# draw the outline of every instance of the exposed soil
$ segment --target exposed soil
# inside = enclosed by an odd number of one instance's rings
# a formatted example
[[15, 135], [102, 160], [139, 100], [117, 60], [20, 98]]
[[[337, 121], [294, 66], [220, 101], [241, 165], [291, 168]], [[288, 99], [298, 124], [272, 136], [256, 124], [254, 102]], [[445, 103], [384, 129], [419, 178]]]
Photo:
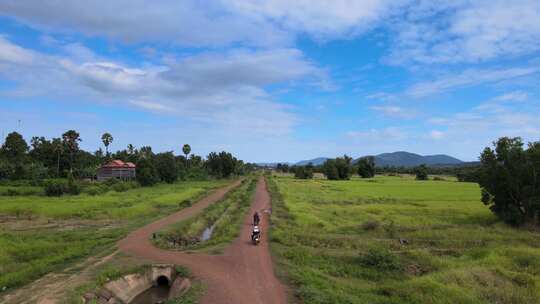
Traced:
[[[194, 205], [134, 231], [118, 243], [120, 250], [151, 262], [180, 264], [190, 268], [195, 276], [203, 280], [207, 286], [207, 291], [201, 302], [205, 304], [228, 303], [232, 304], [275, 303], [287, 303], [286, 288], [274, 275], [268, 243], [266, 230], [269, 226], [268, 213], [263, 211], [270, 210], [270, 199], [265, 180], [261, 177], [257, 184], [255, 196], [250, 211], [246, 216], [239, 237], [220, 255], [191, 254], [175, 251], [170, 251], [154, 247], [151, 242], [152, 234], [164, 227], [196, 215], [201, 212], [207, 207], [223, 198], [232, 188], [238, 186], [239, 182], [221, 189], [202, 199]], [[250, 243], [252, 213], [259, 211], [261, 218], [262, 235], [261, 242], [257, 247]]]

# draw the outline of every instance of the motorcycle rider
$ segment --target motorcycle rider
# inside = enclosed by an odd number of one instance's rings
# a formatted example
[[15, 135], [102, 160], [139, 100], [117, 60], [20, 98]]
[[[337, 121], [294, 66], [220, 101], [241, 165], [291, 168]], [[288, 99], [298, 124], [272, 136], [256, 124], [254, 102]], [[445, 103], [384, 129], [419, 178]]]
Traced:
[[253, 216], [253, 224], [254, 226], [258, 226], [260, 221], [260, 217], [258, 212], [256, 211]]

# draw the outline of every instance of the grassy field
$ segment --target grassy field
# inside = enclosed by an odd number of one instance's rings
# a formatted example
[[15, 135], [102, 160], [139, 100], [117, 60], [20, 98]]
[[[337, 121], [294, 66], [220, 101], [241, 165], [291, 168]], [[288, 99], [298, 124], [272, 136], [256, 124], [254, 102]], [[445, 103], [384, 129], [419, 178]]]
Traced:
[[416, 181], [410, 177], [378, 177], [364, 180], [354, 178], [350, 181], [298, 180], [288, 177], [269, 177], [269, 183], [273, 204], [271, 246], [279, 274], [291, 284], [298, 302], [303, 303], [534, 303], [540, 303], [540, 233], [509, 227], [498, 221], [480, 201], [480, 190], [477, 184], [451, 181]]
[[91, 196], [86, 194], [75, 196], [49, 197], [36, 195], [0, 196], [0, 291], [4, 287], [8, 288], [19, 286], [39, 277], [46, 273], [62, 267], [79, 258], [99, 252], [109, 247], [130, 230], [163, 215], [168, 214], [188, 206], [195, 200], [209, 191], [230, 182], [226, 180], [219, 181], [183, 182], [169, 185], [165, 184], [147, 188], [138, 188], [123, 192], [110, 191], [104, 194]]
[[[241, 228], [242, 222], [250, 206], [255, 190], [257, 180], [257, 176], [250, 176], [244, 180], [241, 186], [231, 192], [221, 201], [206, 208], [201, 214], [189, 219], [167, 227], [158, 233], [154, 243], [161, 248], [181, 250], [203, 250], [218, 253], [235, 238], [238, 236], [238, 232]], [[213, 226], [211, 237], [207, 240], [201, 242], [201, 236], [204, 230], [209, 226]]]

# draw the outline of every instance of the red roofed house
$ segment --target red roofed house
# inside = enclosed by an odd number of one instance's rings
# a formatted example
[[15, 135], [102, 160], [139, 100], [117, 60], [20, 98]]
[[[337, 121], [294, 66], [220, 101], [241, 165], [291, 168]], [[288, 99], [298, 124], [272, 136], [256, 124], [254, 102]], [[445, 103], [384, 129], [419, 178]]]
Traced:
[[112, 160], [98, 168], [97, 173], [97, 180], [99, 181], [111, 178], [115, 178], [125, 180], [127, 180], [135, 178], [136, 170], [136, 165], [130, 162], [124, 162], [121, 160]]

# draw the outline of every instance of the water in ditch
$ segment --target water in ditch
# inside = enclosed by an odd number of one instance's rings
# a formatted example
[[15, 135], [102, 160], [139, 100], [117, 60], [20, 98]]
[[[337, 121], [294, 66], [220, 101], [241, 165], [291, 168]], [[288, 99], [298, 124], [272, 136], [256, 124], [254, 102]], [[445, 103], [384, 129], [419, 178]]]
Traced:
[[205, 229], [202, 234], [200, 238], [200, 240], [204, 242], [205, 241], [209, 240], [211, 238], [213, 231], [215, 227], [215, 225], [213, 225], [206, 228]]
[[168, 298], [170, 288], [166, 285], [157, 285], [159, 286], [154, 286], [148, 289], [139, 295], [130, 302], [130, 304], [149, 304], [164, 303]]

